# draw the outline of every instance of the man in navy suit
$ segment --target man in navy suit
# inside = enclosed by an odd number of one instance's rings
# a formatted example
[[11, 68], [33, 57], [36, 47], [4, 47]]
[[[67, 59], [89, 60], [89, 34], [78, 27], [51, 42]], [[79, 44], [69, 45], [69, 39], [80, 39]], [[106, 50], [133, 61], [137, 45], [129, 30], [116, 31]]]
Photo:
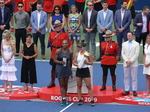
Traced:
[[127, 34], [130, 30], [130, 25], [132, 20], [132, 16], [130, 10], [125, 9], [127, 8], [127, 2], [124, 0], [122, 0], [121, 3], [121, 9], [118, 9], [115, 14], [114, 21], [116, 27], [116, 31], [117, 39], [119, 46], [119, 50], [118, 61], [120, 61], [121, 54], [122, 44], [122, 39], [123, 37], [124, 41], [127, 41]]
[[148, 15], [149, 11], [149, 7], [148, 6], [144, 6], [141, 13], [136, 15], [134, 23], [135, 28], [136, 26], [135, 34], [136, 40], [140, 45], [142, 39], [143, 41], [143, 50], [144, 52], [144, 47], [146, 39], [146, 37], [148, 34], [148, 28], [149, 16]]
[[9, 26], [10, 18], [10, 12], [9, 8], [5, 7], [4, 4], [4, 0], [0, 0], [0, 48], [1, 48], [2, 34], [5, 29], [10, 29], [10, 24]]

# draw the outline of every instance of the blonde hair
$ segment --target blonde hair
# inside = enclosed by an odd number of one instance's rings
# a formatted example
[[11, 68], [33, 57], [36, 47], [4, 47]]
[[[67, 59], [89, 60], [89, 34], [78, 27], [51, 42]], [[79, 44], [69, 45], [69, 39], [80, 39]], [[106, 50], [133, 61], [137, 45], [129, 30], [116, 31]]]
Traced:
[[5, 30], [2, 35], [5, 36], [10, 37], [8, 41], [8, 45], [10, 46], [9, 49], [11, 46], [14, 51], [15, 49], [15, 40], [13, 36], [12, 34], [11, 36], [11, 31], [9, 30]]
[[74, 5], [71, 5], [69, 13], [71, 14], [72, 12], [71, 10], [74, 6], [76, 9], [76, 13], [78, 13], [78, 9], [76, 5], [72, 4]]

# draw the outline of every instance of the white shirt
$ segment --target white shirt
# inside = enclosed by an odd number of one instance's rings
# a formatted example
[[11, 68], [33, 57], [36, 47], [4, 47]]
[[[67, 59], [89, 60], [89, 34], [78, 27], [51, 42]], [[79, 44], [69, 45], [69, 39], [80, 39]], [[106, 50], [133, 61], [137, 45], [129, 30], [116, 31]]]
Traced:
[[87, 13], [88, 11], [88, 28], [90, 28], [90, 21], [92, 10], [88, 10]]
[[122, 21], [124, 16], [125, 10], [122, 10], [121, 8], [121, 21]]
[[106, 18], [108, 8], [106, 11], [103, 10], [104, 21]]
[[[82, 62], [84, 58], [84, 53], [82, 56], [80, 52], [79, 51], [77, 58], [77, 62], [80, 66], [81, 62], [82, 64], [81, 68], [87, 68], [89, 66], [87, 64], [83, 63]], [[85, 58], [86, 61], [88, 61], [88, 58]]]
[[2, 23], [4, 23], [4, 8], [5, 7], [1, 8], [2, 18]]
[[122, 23], [124, 16], [125, 10], [122, 10], [121, 8], [121, 28], [122, 26], [123, 28]]
[[142, 18], [143, 24], [142, 33], [148, 32], [147, 31], [147, 16], [142, 13]]
[[40, 25], [40, 23], [41, 11], [39, 13], [39, 10], [37, 14], [38, 20], [38, 28]]

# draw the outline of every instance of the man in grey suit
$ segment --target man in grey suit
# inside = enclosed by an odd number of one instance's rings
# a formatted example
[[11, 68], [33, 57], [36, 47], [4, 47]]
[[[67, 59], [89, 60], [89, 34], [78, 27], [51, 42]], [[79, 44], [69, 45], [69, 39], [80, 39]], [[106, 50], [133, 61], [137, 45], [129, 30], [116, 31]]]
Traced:
[[137, 92], [136, 94], [137, 88], [137, 81], [138, 65], [138, 58], [140, 50], [140, 48], [139, 43], [134, 40], [134, 37], [132, 32], [128, 32], [127, 35], [128, 41], [124, 42], [122, 45], [122, 57], [124, 61], [124, 65], [123, 63], [124, 69], [124, 78], [125, 92], [124, 90], [123, 95], [127, 95], [129, 94], [130, 84], [130, 74], [132, 78], [132, 85], [133, 95], [136, 96], [137, 96]]
[[127, 2], [124, 0], [122, 0], [121, 3], [121, 9], [118, 9], [115, 14], [114, 21], [116, 28], [117, 42], [118, 40], [119, 50], [118, 61], [120, 61], [121, 54], [122, 44], [122, 39], [123, 37], [124, 41], [127, 41], [127, 34], [130, 30], [130, 26], [132, 19], [131, 13], [130, 10], [125, 9], [127, 8]]
[[37, 10], [32, 12], [31, 14], [31, 18], [30, 21], [32, 26], [33, 40], [36, 45], [37, 45], [38, 40], [38, 36], [39, 37], [41, 45], [41, 58], [43, 59], [47, 58], [45, 56], [45, 34], [46, 32], [45, 27], [47, 23], [47, 16], [46, 12], [42, 11], [42, 5], [41, 3], [37, 3]]
[[95, 54], [96, 49], [95, 42], [95, 38], [97, 30], [96, 17], [97, 19], [97, 11], [93, 10], [93, 5], [92, 1], [88, 1], [87, 4], [88, 9], [87, 10], [83, 12], [82, 19], [82, 23], [84, 36], [86, 43], [86, 51], [90, 52], [89, 51], [89, 44], [91, 40], [92, 52], [93, 57], [96, 57], [96, 52]]
[[97, 22], [99, 35], [100, 49], [100, 57], [95, 61], [100, 61], [101, 59], [102, 54], [101, 49], [101, 42], [104, 41], [104, 37], [103, 36], [107, 30], [113, 31], [112, 30], [113, 16], [113, 11], [109, 10], [108, 7], [108, 2], [107, 1], [103, 1], [102, 4], [103, 9], [98, 12], [97, 18]]

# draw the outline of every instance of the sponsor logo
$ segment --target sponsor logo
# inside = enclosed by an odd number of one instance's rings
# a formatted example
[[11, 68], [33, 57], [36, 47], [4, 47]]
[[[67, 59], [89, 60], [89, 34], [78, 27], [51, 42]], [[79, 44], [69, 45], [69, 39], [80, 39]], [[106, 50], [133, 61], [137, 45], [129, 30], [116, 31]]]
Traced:
[[[50, 96], [50, 100], [55, 101], [61, 101], [62, 97], [63, 96]], [[78, 102], [78, 97], [67, 97], [68, 101], [71, 102]], [[91, 102], [91, 101], [90, 97], [84, 97], [82, 98], [83, 102], [87, 102], [87, 103]], [[95, 96], [94, 100], [95, 104], [97, 102], [97, 98]]]

